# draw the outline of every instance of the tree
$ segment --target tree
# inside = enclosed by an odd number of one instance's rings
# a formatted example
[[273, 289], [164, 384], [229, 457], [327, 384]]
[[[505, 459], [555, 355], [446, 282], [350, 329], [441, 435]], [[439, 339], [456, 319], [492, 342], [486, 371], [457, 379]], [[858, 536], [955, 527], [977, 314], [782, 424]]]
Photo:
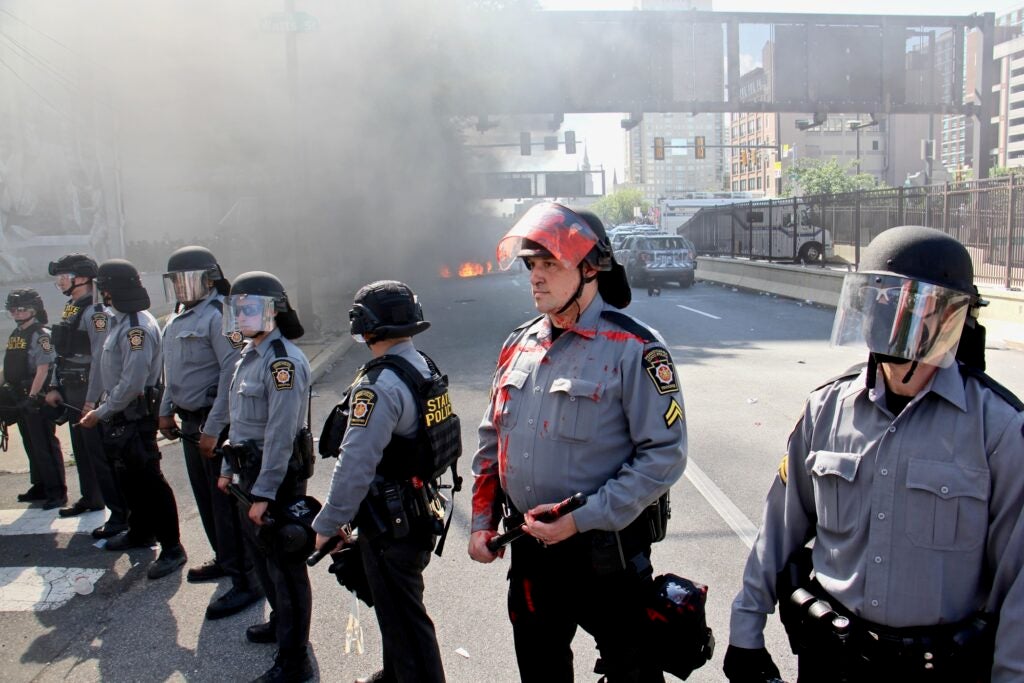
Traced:
[[870, 173], [852, 173], [857, 162], [851, 162], [844, 167], [834, 157], [826, 161], [815, 159], [800, 159], [788, 172], [788, 185], [785, 193], [788, 197], [797, 194], [804, 196], [824, 194], [836, 194], [876, 189], [884, 185]]
[[993, 166], [988, 173], [990, 178], [1007, 176], [1012, 175], [1018, 176], [1024, 174], [1024, 167]]
[[634, 207], [640, 207], [645, 214], [651, 205], [643, 196], [640, 190], [633, 188], [623, 188], [603, 197], [588, 208], [610, 226], [634, 221]]

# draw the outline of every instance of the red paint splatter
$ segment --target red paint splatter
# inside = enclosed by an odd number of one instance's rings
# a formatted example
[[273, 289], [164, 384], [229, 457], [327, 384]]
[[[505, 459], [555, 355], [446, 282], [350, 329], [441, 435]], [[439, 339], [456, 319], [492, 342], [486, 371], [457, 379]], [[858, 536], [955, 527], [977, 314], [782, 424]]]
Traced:
[[636, 335], [628, 332], [615, 330], [600, 331], [600, 335], [612, 341], [619, 342], [626, 342], [632, 340], [642, 343], [644, 343], [642, 339]]
[[650, 621], [662, 621], [668, 623], [668, 618], [653, 609], [649, 607], [646, 608], [647, 616]]
[[531, 580], [524, 579], [522, 585], [524, 597], [528, 611], [532, 613], [536, 612], [533, 600], [532, 591], [533, 588]]
[[498, 497], [498, 478], [492, 474], [478, 476], [474, 479], [472, 498], [473, 518], [484, 517], [492, 519]]

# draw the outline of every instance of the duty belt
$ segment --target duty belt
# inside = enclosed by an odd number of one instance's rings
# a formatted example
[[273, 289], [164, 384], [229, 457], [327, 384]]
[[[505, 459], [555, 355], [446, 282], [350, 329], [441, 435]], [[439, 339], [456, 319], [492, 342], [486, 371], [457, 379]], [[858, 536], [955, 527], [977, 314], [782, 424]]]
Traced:
[[57, 375], [61, 382], [65, 384], [87, 384], [89, 380], [90, 368], [86, 366], [73, 367], [63, 366], [57, 369]]
[[174, 411], [180, 419], [198, 423], [204, 422], [211, 409], [210, 405], [196, 410], [187, 410], [176, 406]]

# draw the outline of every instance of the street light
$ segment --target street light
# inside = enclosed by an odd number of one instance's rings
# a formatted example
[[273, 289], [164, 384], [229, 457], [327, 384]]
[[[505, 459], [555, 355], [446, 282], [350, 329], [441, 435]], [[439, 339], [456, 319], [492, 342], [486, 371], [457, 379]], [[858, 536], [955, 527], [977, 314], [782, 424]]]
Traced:
[[860, 129], [876, 125], [879, 123], [874, 114], [873, 113], [869, 121], [862, 121], [858, 120], [854, 121], [848, 121], [847, 124], [848, 129], [856, 132], [856, 165], [857, 173], [861, 174], [861, 169], [860, 138]]
[[796, 128], [802, 131], [808, 130], [808, 129], [823, 125], [827, 119], [827, 114], [823, 112], [815, 112], [812, 119], [796, 119], [795, 122]]

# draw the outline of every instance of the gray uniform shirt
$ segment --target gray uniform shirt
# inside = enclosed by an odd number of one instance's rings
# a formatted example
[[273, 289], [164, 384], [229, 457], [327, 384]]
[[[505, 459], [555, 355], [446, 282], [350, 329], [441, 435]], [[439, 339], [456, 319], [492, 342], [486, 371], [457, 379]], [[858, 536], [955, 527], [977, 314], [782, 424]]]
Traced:
[[[333, 536], [339, 527], [352, 521], [367, 493], [383, 455], [383, 451], [394, 435], [411, 438], [418, 430], [418, 407], [415, 397], [394, 370], [384, 367], [374, 381], [362, 374], [357, 377], [350, 390], [350, 411], [352, 415], [341, 445], [339, 457], [333, 472], [327, 501], [313, 523], [314, 529], [323, 536]], [[411, 363], [426, 378], [430, 377], [429, 368], [410, 340], [394, 344], [387, 354], [400, 356]]]
[[86, 401], [96, 403], [102, 393], [102, 381], [100, 375], [100, 360], [109, 326], [110, 311], [102, 304], [98, 306], [92, 302], [91, 296], [87, 294], [75, 300], [70, 300], [65, 304], [62, 319], [66, 321], [81, 311], [77, 329], [86, 333], [90, 342], [90, 355], [77, 354], [61, 358], [66, 367], [84, 366], [89, 368], [88, 386], [86, 394]]
[[813, 393], [789, 441], [786, 461], [787, 483], [777, 477], [768, 495], [763, 523], [745, 568], [743, 588], [733, 603], [729, 643], [746, 648], [762, 648], [766, 615], [774, 610], [776, 575], [790, 555], [814, 535], [813, 564], [820, 584], [850, 611], [872, 622], [897, 627], [957, 622], [984, 608], [999, 615], [993, 681], [1024, 679], [1024, 515], [1024, 416], [973, 377], [963, 377], [955, 365], [938, 371], [930, 384], [896, 418], [887, 410], [881, 370], [874, 390], [866, 387], [866, 369], [854, 379], [840, 380]]
[[100, 360], [102, 384], [105, 395], [102, 404], [97, 407], [97, 415], [102, 419], [107, 419], [122, 411], [148, 387], [157, 385], [160, 379], [162, 363], [159, 325], [148, 310], [135, 313], [138, 325], [132, 325], [132, 315], [113, 310], [110, 319], [110, 328], [103, 345], [103, 352]]
[[245, 340], [238, 334], [231, 338], [222, 333], [222, 318], [223, 296], [214, 291], [193, 307], [172, 316], [165, 325], [163, 332], [163, 347], [165, 374], [165, 388], [160, 409], [160, 416], [172, 416], [175, 407], [190, 411], [212, 406], [203, 426], [203, 433], [217, 437], [228, 423], [228, 402], [230, 383]]
[[502, 348], [492, 386], [491, 401], [479, 428], [479, 448], [473, 459], [474, 482], [472, 531], [497, 528], [499, 484], [521, 512], [544, 503], [556, 503], [579, 491], [589, 496], [586, 505], [573, 513], [578, 531], [623, 529], [679, 479], [685, 467], [687, 441], [681, 389], [672, 359], [661, 339], [649, 343], [600, 316], [603, 309], [613, 310], [598, 295], [582, 314], [577, 324], [552, 343], [550, 323], [546, 317], [509, 337]]
[[[310, 367], [304, 354], [296, 345], [282, 336], [276, 327], [257, 345], [250, 341], [243, 348], [230, 385], [229, 396], [230, 418], [229, 441], [236, 444], [245, 441], [253, 441], [263, 454], [260, 473], [250, 492], [255, 496], [274, 500], [287, 472], [287, 467], [293, 451], [294, 439], [306, 421], [307, 393], [310, 381]], [[277, 338], [285, 347], [285, 356], [280, 358], [276, 355], [273, 342]], [[229, 475], [232, 471], [226, 457], [221, 472]]]
[[53, 348], [49, 328], [44, 326], [39, 328], [32, 334], [28, 344], [29, 380], [33, 378], [37, 368], [41, 366], [48, 366], [54, 363], [56, 356], [55, 352]]

